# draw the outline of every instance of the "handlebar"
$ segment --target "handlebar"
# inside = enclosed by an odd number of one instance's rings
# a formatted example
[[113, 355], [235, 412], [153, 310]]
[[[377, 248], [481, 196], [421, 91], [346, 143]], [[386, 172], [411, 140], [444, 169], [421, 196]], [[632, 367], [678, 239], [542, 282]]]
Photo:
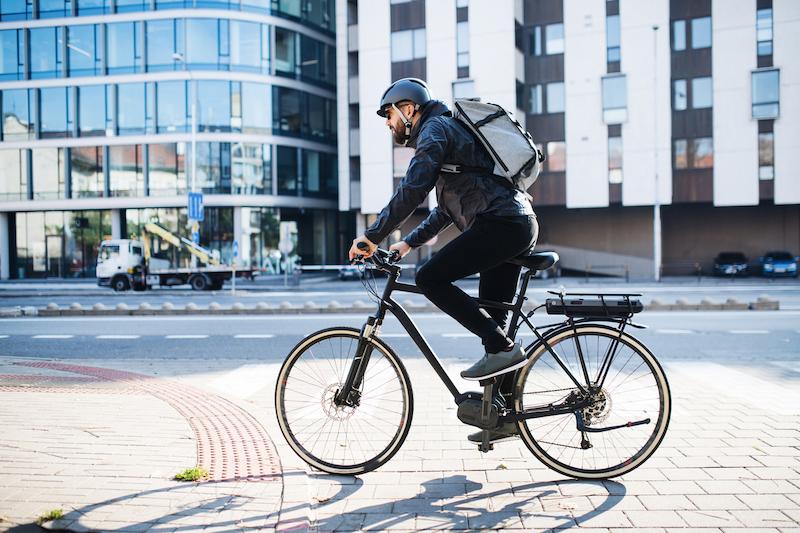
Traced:
[[[379, 248], [377, 248], [371, 257], [357, 256], [352, 262], [368, 261], [378, 267], [394, 267], [395, 263], [399, 262], [401, 258], [400, 253], [396, 250], [391, 251]], [[357, 246], [360, 250], [368, 251], [369, 247], [365, 242], [359, 242]]]

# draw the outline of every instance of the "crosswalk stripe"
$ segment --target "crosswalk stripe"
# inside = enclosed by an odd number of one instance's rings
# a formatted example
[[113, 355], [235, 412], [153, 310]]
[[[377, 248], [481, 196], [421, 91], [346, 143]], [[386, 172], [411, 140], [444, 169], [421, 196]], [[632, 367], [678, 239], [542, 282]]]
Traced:
[[729, 333], [734, 334], [767, 334], [770, 332], [767, 330], [747, 329], [744, 329], [740, 330], [730, 330]]
[[404, 338], [409, 337], [409, 333], [380, 333], [379, 336], [383, 338]]
[[164, 338], [169, 339], [201, 339], [208, 338], [208, 335], [191, 335], [186, 334], [182, 335], [168, 335]]
[[121, 335], [110, 334], [106, 335], [98, 335], [94, 338], [99, 339], [115, 340], [130, 339], [137, 339], [141, 337], [138, 335]]
[[9, 337], [9, 335], [0, 335], [0, 339], [10, 338]]
[[34, 335], [32, 338], [37, 339], [69, 339], [74, 337], [73, 335], [53, 334], [42, 334], [38, 335]]

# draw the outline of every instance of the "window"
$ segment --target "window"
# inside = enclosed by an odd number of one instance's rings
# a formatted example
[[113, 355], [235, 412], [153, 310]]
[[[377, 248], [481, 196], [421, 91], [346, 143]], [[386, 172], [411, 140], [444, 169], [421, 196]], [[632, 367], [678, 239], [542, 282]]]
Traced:
[[207, 68], [216, 68], [219, 62], [220, 53], [220, 49], [219, 45], [221, 41], [218, 29], [221, 21], [213, 19], [187, 19], [186, 24], [186, 60], [188, 64], [196, 67]]
[[230, 82], [226, 81], [216, 81], [202, 80], [196, 83], [198, 94], [198, 131], [230, 131], [231, 123], [231, 101]]
[[176, 54], [183, 56], [183, 49], [182, 45], [184, 41], [183, 30], [183, 20], [166, 20], [146, 21], [147, 61], [147, 71], [158, 71], [173, 70], [182, 66], [175, 59]]
[[244, 133], [268, 133], [271, 125], [271, 101], [269, 87], [262, 84], [256, 83], [242, 82], [242, 114], [243, 120], [242, 127]]
[[608, 177], [609, 183], [616, 184], [622, 183], [623, 178], [622, 173], [622, 169], [623, 155], [622, 151], [623, 147], [622, 142], [622, 138], [618, 136], [614, 137], [608, 137]]
[[138, 145], [124, 145], [120, 146], [109, 146], [110, 196], [131, 197], [144, 196], [144, 184], [142, 166], [142, 147]]
[[278, 87], [273, 87], [275, 107], [273, 108], [274, 118], [273, 130], [277, 134], [296, 136], [301, 135], [303, 122], [302, 115], [302, 94], [298, 91], [286, 88]]
[[469, 67], [469, 26], [467, 21], [457, 22], [457, 67]]
[[391, 32], [391, 62], [409, 61], [426, 57], [426, 36], [424, 28], [409, 30]]
[[[230, 21], [230, 53], [232, 70], [255, 72], [267, 72], [268, 48], [268, 35], [262, 45], [262, 25], [253, 22], [237, 21]], [[267, 27], [263, 26], [265, 33]]]
[[131, 84], [121, 84], [117, 86], [117, 126], [119, 134], [143, 134], [145, 129], [145, 87], [144, 83], [133, 83]]
[[15, 80], [22, 79], [24, 74], [24, 30], [18, 29], [0, 30], [0, 80]]
[[547, 171], [552, 172], [560, 172], [566, 170], [566, 164], [565, 143], [562, 141], [556, 141], [554, 142], [548, 142], [546, 146], [547, 152]]
[[293, 147], [281, 146], [276, 146], [277, 158], [277, 183], [279, 195], [298, 195], [298, 183], [299, 172], [298, 163], [298, 149]]
[[116, 11], [120, 13], [125, 12], [142, 11], [149, 8], [150, 2], [149, 0], [115, 0]]
[[549, 55], [556, 54], [564, 53], [564, 31], [562, 23], [546, 25], [545, 30], [545, 53]]
[[3, 0], [0, 4], [0, 21], [23, 20], [32, 18], [33, 4], [32, 0]]
[[547, 113], [551, 113], [564, 112], [564, 82], [557, 82], [555, 83], [548, 83], [546, 86]]
[[100, 197], [104, 196], [103, 153], [103, 147], [73, 147], [70, 149], [71, 171], [71, 183], [72, 185], [71, 194], [73, 198]]
[[72, 0], [77, 2], [77, 6], [78, 16], [109, 13], [111, 12], [111, 0]]
[[711, 168], [713, 165], [713, 143], [712, 138], [697, 138], [692, 140], [692, 168]]
[[54, 18], [70, 16], [71, 0], [39, 0], [38, 4], [39, 6], [39, 18]]
[[32, 79], [59, 77], [62, 73], [63, 60], [61, 50], [61, 43], [63, 39], [63, 27], [33, 28], [29, 30], [30, 42], [30, 73]]
[[688, 141], [685, 139], [677, 139], [673, 141], [673, 154], [674, 158], [673, 165], [675, 169], [684, 169], [688, 168]]
[[64, 148], [37, 148], [32, 150], [33, 168], [33, 185], [34, 199], [53, 199], [65, 197], [65, 181]]
[[701, 108], [707, 108], [712, 107], [712, 77], [692, 78], [692, 107], [696, 109]]
[[297, 33], [281, 28], [275, 27], [275, 66], [278, 74], [287, 73], [294, 77], [296, 73], [296, 65]]
[[332, 87], [335, 83], [335, 49], [307, 36], [301, 34], [300, 38], [301, 60], [300, 66], [302, 79], [306, 81], [312, 81], [323, 82]]
[[69, 75], [74, 76], [93, 75], [101, 73], [102, 61], [101, 55], [102, 41], [100, 34], [100, 26], [96, 25], [68, 26], [68, 39]]
[[106, 112], [107, 108], [106, 101], [106, 86], [100, 85], [93, 85], [91, 86], [81, 86], [77, 87], [78, 95], [78, 124], [80, 136], [103, 136], [106, 132]]
[[187, 189], [187, 178], [185, 170], [185, 157], [186, 143], [169, 143], [167, 144], [153, 144], [148, 146], [149, 196], [171, 196], [185, 193]]
[[35, 108], [32, 98], [35, 90], [21, 89], [15, 89], [11, 90], [3, 90], [0, 101], [2, 105], [2, 130], [3, 140], [22, 140], [30, 138], [33, 134], [35, 121]]
[[142, 44], [139, 36], [142, 22], [120, 22], [106, 25], [107, 66], [109, 74], [126, 73], [136, 72], [141, 63], [142, 53]]
[[602, 77], [603, 117], [606, 124], [617, 124], [623, 122], [627, 119], [626, 98], [626, 75], [616, 75], [612, 76]]
[[691, 24], [691, 34], [692, 48], [695, 49], [706, 48], [711, 47], [712, 41], [712, 37], [711, 18], [709, 17], [692, 19]]
[[688, 97], [687, 92], [687, 81], [682, 79], [680, 80], [673, 80], [673, 110], [686, 110]]
[[72, 123], [74, 115], [73, 112], [72, 100], [69, 89], [65, 87], [58, 87], [56, 88], [44, 88], [40, 89], [39, 103], [41, 116], [40, 121], [40, 134], [42, 138], [59, 137], [65, 137], [70, 136]]
[[231, 185], [233, 194], [271, 194], [271, 157], [270, 152], [271, 146], [267, 144], [236, 143], [231, 148]]
[[166, 132], [179, 132], [187, 130], [187, 85], [185, 81], [161, 81], [156, 83], [157, 130], [159, 133]]
[[475, 86], [475, 82], [472, 80], [466, 80], [462, 81], [453, 82], [452, 89], [453, 87], [453, 98], [468, 98], [477, 96]]
[[529, 101], [528, 112], [532, 114], [542, 114], [544, 111], [543, 106], [543, 102], [542, 85], [531, 85], [530, 88], [530, 94]]
[[773, 32], [772, 9], [770, 8], [757, 10], [756, 24], [757, 46], [757, 55], [760, 56], [771, 55], [773, 48], [772, 39], [773, 41]]
[[773, 68], [773, 70], [752, 71], [752, 117], [756, 119], [773, 119], [779, 117], [779, 70]]
[[531, 39], [531, 54], [537, 56], [542, 55], [542, 30], [541, 26], [536, 26], [532, 28]]
[[620, 50], [620, 20], [619, 15], [615, 15], [606, 17], [606, 33], [607, 55], [607, 62], [619, 62], [621, 57]]
[[0, 168], [5, 169], [0, 176], [0, 200], [22, 200], [27, 199], [27, 171], [28, 163], [27, 150], [0, 150]]
[[774, 178], [774, 133], [769, 132], [767, 133], [759, 133], [758, 138], [759, 170], [759, 180], [769, 180]]
[[682, 51], [686, 49], [686, 20], [675, 20], [672, 24], [672, 49], [675, 51]]

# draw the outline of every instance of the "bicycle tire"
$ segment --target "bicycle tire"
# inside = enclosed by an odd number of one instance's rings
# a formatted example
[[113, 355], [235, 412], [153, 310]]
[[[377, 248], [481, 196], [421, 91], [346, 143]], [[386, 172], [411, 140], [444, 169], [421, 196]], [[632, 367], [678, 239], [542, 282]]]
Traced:
[[[331, 474], [356, 475], [375, 470], [391, 459], [401, 447], [408, 434], [413, 416], [413, 395], [410, 380], [402, 362], [390, 347], [377, 338], [369, 339], [373, 349], [365, 376], [363, 388], [368, 391], [367, 387], [376, 382], [378, 388], [396, 380], [399, 385], [398, 391], [385, 391], [377, 397], [381, 403], [401, 402], [399, 409], [395, 411], [369, 404], [370, 395], [364, 392], [361, 397], [361, 404], [355, 408], [337, 408], [332, 402], [332, 396], [344, 380], [361, 332], [355, 328], [333, 327], [313, 333], [298, 343], [286, 358], [279, 372], [275, 393], [276, 415], [283, 435], [290, 447], [310, 466]], [[303, 430], [314, 425], [314, 420], [309, 426], [307, 418], [300, 427], [299, 410], [314, 408], [317, 402], [324, 416], [318, 416], [321, 432], [330, 424], [322, 452], [315, 452], [320, 436], [312, 446], [299, 437]], [[338, 360], [319, 359], [313, 350], [325, 344], [334, 349], [339, 346]], [[365, 453], [371, 437], [380, 443], [374, 454], [361, 460], [356, 457], [357, 449]], [[355, 417], [376, 408], [388, 413], [389, 420], [377, 416], [369, 421]], [[386, 434], [387, 427], [393, 425], [396, 416], [397, 427], [392, 434]], [[301, 362], [309, 367], [308, 372], [301, 375], [299, 366]], [[309, 396], [309, 400], [298, 400], [287, 398], [287, 394], [291, 396]], [[291, 402], [306, 403], [306, 406], [289, 408]], [[350, 434], [351, 420], [354, 431], [361, 433], [352, 438]], [[333, 443], [329, 446], [334, 426], [337, 430]], [[348, 354], [344, 354], [344, 340], [348, 341]], [[386, 370], [391, 370], [388, 381], [384, 381]], [[380, 438], [380, 431], [389, 438]], [[385, 368], [381, 368], [382, 361], [386, 363]], [[386, 393], [394, 393], [387, 399]]]
[[[668, 382], [662, 368], [651, 352], [635, 338], [614, 328], [599, 323], [560, 328], [546, 337], [547, 342], [562, 359], [570, 359], [563, 352], [578, 339], [581, 344], [581, 351], [590, 351], [594, 339], [597, 352], [607, 348], [614, 338], [619, 338], [619, 346], [627, 352], [618, 352], [614, 361], [626, 357], [625, 366], [635, 357], [641, 359], [639, 366], [646, 365], [647, 372], [633, 379], [638, 380], [650, 375], [658, 395], [658, 399], [636, 397], [644, 395], [635, 389], [617, 389], [617, 399], [623, 399], [623, 409], [616, 409], [615, 417], [621, 412], [636, 411], [637, 415], [624, 415], [628, 417], [642, 417], [656, 409], [658, 413], [653, 422], [639, 426], [627, 427], [600, 433], [590, 433], [596, 441], [601, 441], [608, 456], [608, 441], [612, 442], [612, 452], [622, 450], [620, 461], [600, 467], [586, 468], [590, 452], [597, 458], [596, 445], [586, 450], [581, 448], [572, 436], [558, 443], [547, 440], [559, 427], [563, 427], [556, 440], [571, 426], [575, 436], [581, 435], [577, 429], [574, 414], [569, 414], [517, 421], [519, 434], [530, 451], [544, 464], [551, 469], [567, 476], [580, 479], [607, 479], [628, 473], [644, 463], [656, 450], [666, 434], [671, 412], [671, 395]], [[528, 364], [517, 372], [514, 390], [514, 405], [518, 412], [539, 403], [524, 404], [523, 395], [538, 395], [533, 384], [526, 390], [526, 382], [530, 379], [547, 379], [552, 390], [543, 390], [542, 393], [552, 393], [551, 397], [565, 394], [569, 387], [557, 388], [563, 383], [570, 385], [572, 381], [553, 381], [561, 379], [568, 380], [567, 374], [556, 365], [546, 365], [546, 360], [555, 361], [543, 342], [535, 344]], [[615, 393], [606, 389], [612, 385], [606, 381], [602, 395], [593, 405], [583, 410], [608, 407], [608, 412], [592, 412], [603, 422], [613, 417]], [[633, 454], [625, 452], [626, 443], [635, 439], [645, 441]], [[564, 450], [557, 458], [546, 444], [562, 450], [575, 449], [568, 460], [563, 460]], [[573, 366], [565, 362], [582, 385], [584, 380], [579, 365]], [[592, 370], [591, 355], [584, 355], [590, 376], [597, 375]], [[604, 427], [626, 423], [624, 416], [607, 423]], [[586, 452], [578, 456], [582, 466], [575, 465], [576, 451]], [[652, 433], [646, 434], [640, 429], [653, 425]], [[614, 432], [633, 431], [637, 433], [617, 434], [614, 442]], [[635, 409], [630, 409], [626, 402], [635, 404]], [[595, 369], [601, 366], [597, 357]], [[621, 373], [621, 368], [611, 381]], [[630, 378], [625, 377], [620, 386]], [[541, 402], [542, 395], [535, 401]], [[551, 424], [549, 429], [543, 424]]]

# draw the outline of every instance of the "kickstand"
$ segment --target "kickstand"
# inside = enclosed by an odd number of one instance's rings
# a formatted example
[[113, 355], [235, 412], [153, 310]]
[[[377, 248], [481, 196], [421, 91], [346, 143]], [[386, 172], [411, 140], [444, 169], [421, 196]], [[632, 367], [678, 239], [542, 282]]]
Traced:
[[[489, 426], [493, 395], [493, 388], [495, 381], [494, 377], [490, 379], [480, 381], [480, 383], [484, 388], [481, 409], [481, 421], [485, 428]], [[494, 449], [494, 445], [490, 441], [490, 432], [487, 428], [482, 431], [483, 438], [478, 448], [481, 452], [485, 453]]]

